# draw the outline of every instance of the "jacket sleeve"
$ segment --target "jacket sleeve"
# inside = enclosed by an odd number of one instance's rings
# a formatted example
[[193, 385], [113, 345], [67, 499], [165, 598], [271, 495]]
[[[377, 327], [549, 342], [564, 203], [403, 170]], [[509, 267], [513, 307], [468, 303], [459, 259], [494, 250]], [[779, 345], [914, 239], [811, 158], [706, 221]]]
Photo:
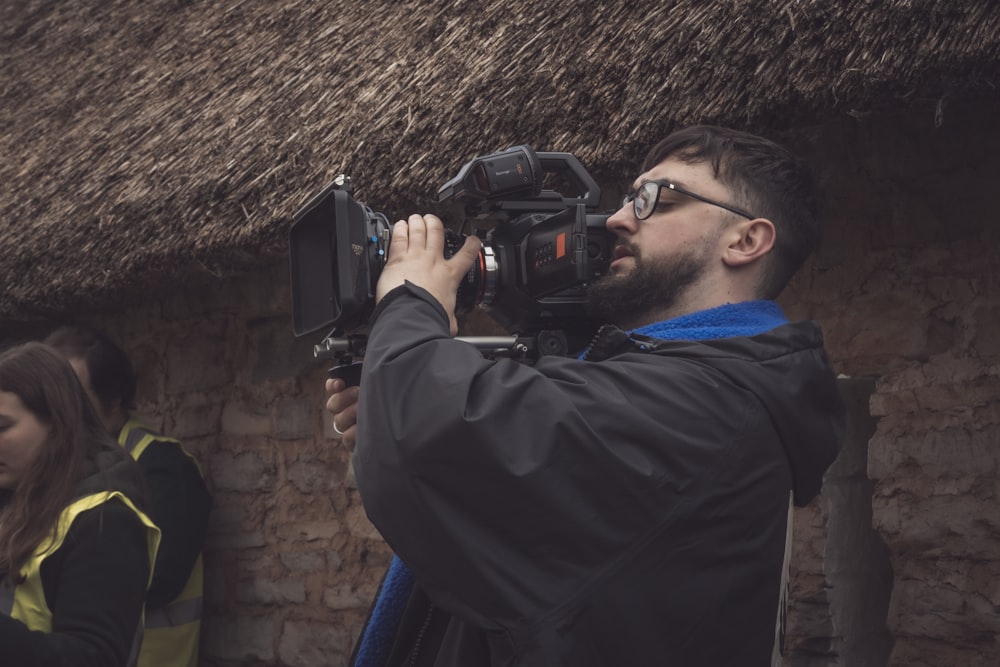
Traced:
[[19, 621], [7, 616], [0, 616], [0, 653], [3, 663], [28, 667], [58, 665], [62, 667], [125, 667], [140, 622], [143, 599], [149, 573], [149, 559], [145, 529], [136, 515], [121, 503], [113, 501], [81, 514], [71, 527], [61, 547], [42, 563], [41, 575], [45, 596], [53, 617], [51, 633], [32, 631]]
[[[721, 423], [737, 406], [704, 406], [693, 383], [713, 381], [684, 367], [650, 370], [648, 355], [635, 355], [633, 362], [593, 363], [545, 356], [533, 368], [508, 360], [487, 361], [472, 345], [450, 338], [445, 311], [427, 292], [409, 283], [380, 302], [370, 334], [361, 383], [358, 441], [353, 462], [367, 515], [437, 603], [486, 629], [512, 624], [570, 597], [616, 554], [630, 548], [654, 523], [667, 521], [679, 502], [676, 490], [699, 471], [713, 468], [702, 459], [723, 455], [718, 451], [690, 451], [678, 456], [656, 443], [682, 439], [660, 410], [635, 405], [636, 398], [660, 391], [655, 403]], [[668, 374], [688, 390], [668, 397], [650, 382]]]
[[170, 602], [179, 595], [186, 583], [197, 558], [203, 549], [211, 506], [211, 499], [204, 481], [195, 464], [175, 442], [153, 441], [139, 459], [138, 464], [149, 490], [151, 517], [161, 531], [161, 539], [151, 584], [146, 599], [147, 609], [156, 609]]

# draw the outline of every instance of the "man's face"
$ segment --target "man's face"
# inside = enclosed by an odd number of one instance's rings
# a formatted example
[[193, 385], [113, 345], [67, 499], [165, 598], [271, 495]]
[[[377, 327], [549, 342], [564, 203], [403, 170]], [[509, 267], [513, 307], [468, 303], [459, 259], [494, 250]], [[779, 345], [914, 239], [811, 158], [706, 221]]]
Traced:
[[[666, 188], [662, 188], [655, 209], [645, 220], [637, 220], [632, 203], [628, 203], [609, 218], [606, 226], [618, 236], [614, 257], [607, 274], [589, 289], [589, 310], [592, 316], [630, 329], [677, 314], [676, 309], [688, 311], [700, 308], [697, 298], [699, 288], [712, 279], [714, 270], [721, 268], [722, 234], [726, 222], [733, 219], [733, 213]], [[703, 163], [690, 164], [669, 157], [633, 182], [633, 191], [648, 181], [666, 181], [716, 201], [732, 202], [733, 196], [714, 178], [710, 165]]]

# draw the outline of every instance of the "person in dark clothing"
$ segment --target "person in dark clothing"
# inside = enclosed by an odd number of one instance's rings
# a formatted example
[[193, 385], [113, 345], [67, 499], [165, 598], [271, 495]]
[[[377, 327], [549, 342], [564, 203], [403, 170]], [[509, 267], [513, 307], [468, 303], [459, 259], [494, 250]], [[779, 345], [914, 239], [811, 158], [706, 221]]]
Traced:
[[354, 653], [355, 667], [379, 665], [581, 667], [615, 666], [754, 667], [779, 664], [793, 504], [806, 505], [819, 491], [823, 474], [839, 452], [845, 412], [817, 323], [788, 321], [774, 300], [819, 241], [820, 225], [812, 178], [799, 160], [769, 140], [724, 128], [698, 126], [673, 133], [653, 148], [626, 198], [606, 224], [618, 238], [609, 272], [588, 289], [590, 313], [605, 324], [578, 359], [543, 357], [533, 365], [483, 358], [473, 346], [456, 339], [455, 291], [479, 252], [473, 237], [450, 260], [442, 257], [443, 225], [436, 217], [414, 215], [394, 226], [388, 260], [379, 280], [359, 392], [334, 379], [326, 383], [334, 427], [355, 450], [353, 464], [366, 513], [396, 554]]
[[55, 350], [39, 343], [29, 343], [0, 353], [0, 657], [5, 666], [122, 667], [135, 665], [142, 628], [141, 612], [160, 533], [143, 511], [145, 496], [138, 468], [105, 431], [68, 363]]
[[60, 351], [67, 358], [90, 397], [107, 430], [137, 462], [149, 491], [151, 516], [163, 533], [151, 584], [146, 598], [145, 629], [138, 667], [195, 667], [197, 663], [203, 590], [202, 554], [211, 506], [211, 498], [196, 460], [176, 439], [162, 435], [131, 417], [136, 389], [136, 377], [127, 355], [107, 335], [81, 326], [59, 328], [46, 338], [47, 343]]

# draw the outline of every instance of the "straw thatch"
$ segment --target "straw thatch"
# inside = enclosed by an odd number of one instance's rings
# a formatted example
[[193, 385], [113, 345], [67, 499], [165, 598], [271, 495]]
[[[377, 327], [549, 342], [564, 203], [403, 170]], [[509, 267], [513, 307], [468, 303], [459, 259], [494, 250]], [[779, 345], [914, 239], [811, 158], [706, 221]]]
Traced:
[[839, 116], [913, 107], [946, 109], [949, 100], [997, 97], [1000, 68], [1000, 11], [993, 0], [657, 0], [535, 2], [478, 0], [388, 1], [229, 0], [221, 3], [186, 0], [1, 0], [0, 77], [4, 108], [0, 123], [4, 159], [0, 166], [0, 318], [10, 322], [51, 316], [206, 277], [231, 275], [283, 256], [290, 215], [315, 191], [342, 170], [353, 175], [360, 199], [393, 215], [427, 207], [438, 186], [470, 157], [518, 143], [573, 152], [598, 175], [634, 163], [644, 147], [676, 125], [710, 121], [768, 131]]

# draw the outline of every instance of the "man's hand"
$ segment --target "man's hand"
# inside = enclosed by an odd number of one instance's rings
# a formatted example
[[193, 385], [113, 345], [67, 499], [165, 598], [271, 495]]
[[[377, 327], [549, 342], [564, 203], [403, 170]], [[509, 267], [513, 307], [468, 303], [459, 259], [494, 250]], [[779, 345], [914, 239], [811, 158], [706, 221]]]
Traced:
[[457, 335], [457, 321], [455, 317], [456, 297], [459, 285], [476, 260], [481, 245], [479, 239], [473, 236], [467, 237], [463, 246], [449, 259], [444, 259], [444, 227], [440, 219], [433, 215], [422, 216], [414, 214], [410, 216], [408, 221], [398, 221], [394, 226], [386, 265], [382, 271], [376, 287], [376, 302], [380, 301], [388, 292], [408, 281], [426, 290], [439, 301], [449, 316], [451, 335]]
[[356, 422], [357, 418], [357, 408], [359, 393], [359, 386], [347, 387], [343, 379], [326, 379], [326, 390], [329, 396], [325, 407], [333, 416], [333, 422], [334, 430], [339, 433], [344, 444], [353, 449], [356, 442], [357, 432]]

